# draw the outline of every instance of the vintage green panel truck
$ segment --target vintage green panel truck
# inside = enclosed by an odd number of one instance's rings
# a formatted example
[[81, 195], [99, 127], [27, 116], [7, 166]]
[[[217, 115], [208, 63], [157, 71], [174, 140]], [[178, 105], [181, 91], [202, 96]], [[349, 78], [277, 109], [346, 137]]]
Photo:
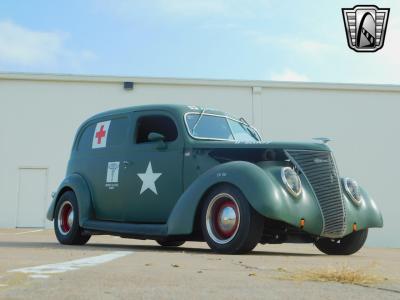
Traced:
[[340, 177], [331, 151], [324, 141], [316, 141], [305, 143], [281, 142], [263, 142], [257, 131], [242, 118], [238, 119], [223, 112], [194, 106], [174, 105], [147, 105], [115, 110], [99, 114], [84, 122], [77, 132], [73, 145], [65, 179], [60, 185], [48, 210], [47, 218], [54, 221], [54, 227], [57, 238], [61, 244], [85, 244], [93, 234], [109, 234], [128, 238], [153, 239], [163, 246], [180, 246], [186, 241], [206, 241], [212, 250], [223, 253], [245, 253], [250, 251], [259, 243], [314, 243], [323, 253], [347, 255], [355, 253], [364, 245], [370, 227], [383, 227], [382, 215], [374, 201], [354, 180]]

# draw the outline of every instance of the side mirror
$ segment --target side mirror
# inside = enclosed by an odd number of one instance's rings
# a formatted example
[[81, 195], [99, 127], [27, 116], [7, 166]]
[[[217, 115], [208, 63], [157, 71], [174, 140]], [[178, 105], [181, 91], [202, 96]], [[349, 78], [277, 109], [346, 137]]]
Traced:
[[158, 149], [165, 149], [166, 147], [166, 143], [164, 142], [165, 138], [165, 136], [159, 133], [154, 132], [150, 132], [148, 135], [148, 141], [153, 142], [158, 142], [157, 150]]
[[159, 133], [154, 132], [150, 132], [148, 135], [148, 139], [150, 142], [163, 141], [164, 141], [165, 138], [164, 135], [163, 135]]

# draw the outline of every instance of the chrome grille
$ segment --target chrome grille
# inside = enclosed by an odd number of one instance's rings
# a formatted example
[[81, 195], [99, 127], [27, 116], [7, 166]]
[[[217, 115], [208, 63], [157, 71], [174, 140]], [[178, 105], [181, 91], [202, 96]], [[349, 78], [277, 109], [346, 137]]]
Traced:
[[294, 164], [306, 177], [312, 187], [319, 204], [322, 214], [324, 222], [322, 236], [334, 238], [343, 236], [345, 228], [345, 212], [341, 189], [340, 180], [333, 155], [328, 151], [293, 150], [285, 150], [286, 153], [289, 158]]

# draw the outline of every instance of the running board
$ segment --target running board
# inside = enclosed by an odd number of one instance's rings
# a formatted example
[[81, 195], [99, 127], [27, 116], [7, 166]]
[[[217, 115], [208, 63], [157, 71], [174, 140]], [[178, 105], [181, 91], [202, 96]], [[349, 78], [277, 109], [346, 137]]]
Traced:
[[116, 235], [126, 237], [146, 238], [147, 237], [167, 237], [168, 228], [166, 224], [138, 224], [104, 221], [92, 220], [88, 220], [83, 223], [83, 230], [96, 233], [104, 233], [112, 235]]

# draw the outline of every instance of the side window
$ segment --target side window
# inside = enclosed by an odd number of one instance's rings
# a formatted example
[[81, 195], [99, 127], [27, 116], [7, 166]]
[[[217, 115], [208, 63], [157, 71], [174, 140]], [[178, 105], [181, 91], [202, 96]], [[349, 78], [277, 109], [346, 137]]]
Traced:
[[96, 123], [95, 123], [86, 127], [80, 137], [78, 144], [78, 151], [87, 151], [91, 149], [92, 147], [92, 143], [93, 135], [96, 125]]
[[[115, 119], [110, 119], [110, 124], [108, 130], [103, 133], [107, 135], [106, 143], [104, 148], [109, 147], [121, 145], [127, 137], [128, 125], [129, 123], [127, 118], [119, 118]], [[98, 122], [91, 124], [85, 128], [79, 139], [78, 144], [77, 151], [88, 151], [92, 150], [94, 134], [95, 129]]]
[[144, 143], [148, 142], [148, 137], [149, 133], [153, 132], [161, 134], [165, 137], [165, 142], [170, 142], [176, 140], [178, 135], [177, 128], [173, 120], [169, 117], [162, 115], [153, 115], [149, 116], [144, 116], [139, 118], [136, 125], [136, 143]]

